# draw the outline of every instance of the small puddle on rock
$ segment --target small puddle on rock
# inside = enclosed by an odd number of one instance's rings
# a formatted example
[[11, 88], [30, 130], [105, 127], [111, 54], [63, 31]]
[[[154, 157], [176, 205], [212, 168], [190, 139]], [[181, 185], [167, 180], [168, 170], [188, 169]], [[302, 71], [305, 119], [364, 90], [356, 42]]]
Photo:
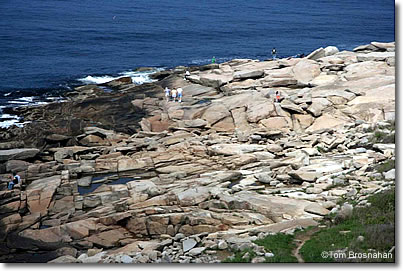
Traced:
[[228, 186], [229, 190], [230, 189], [235, 185], [239, 184], [240, 182], [240, 180], [236, 180], [238, 181], [232, 181]]
[[49, 225], [40, 225], [39, 229], [44, 229], [51, 228], [51, 226]]
[[78, 191], [80, 195], [85, 195], [90, 193], [94, 191], [103, 184], [110, 185], [125, 184], [131, 181], [143, 179], [149, 179], [156, 176], [155, 173], [145, 172], [126, 172], [122, 174], [111, 173], [103, 174], [92, 175], [91, 182], [90, 186], [78, 186]]
[[[99, 182], [91, 183], [91, 185], [87, 187], [83, 186], [79, 186], [78, 189], [79, 194], [81, 195], [85, 195], [90, 193], [94, 191], [99, 187], [104, 184], [111, 185], [121, 184], [125, 184], [138, 178], [130, 177], [121, 177], [123, 178], [119, 178], [113, 181], [109, 181], [111, 180], [106, 178], [104, 182]], [[101, 178], [97, 181], [104, 179], [105, 178]]]
[[201, 100], [200, 100], [193, 104], [199, 105], [202, 104], [211, 103], [211, 100], [207, 99], [203, 99]]

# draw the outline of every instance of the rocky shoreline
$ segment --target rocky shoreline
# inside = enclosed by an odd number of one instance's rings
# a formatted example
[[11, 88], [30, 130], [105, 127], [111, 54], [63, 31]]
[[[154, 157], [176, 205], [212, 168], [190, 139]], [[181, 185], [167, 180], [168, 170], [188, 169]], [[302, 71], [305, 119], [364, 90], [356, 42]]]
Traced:
[[[253, 262], [260, 262], [273, 254], [252, 242], [267, 235], [323, 224], [329, 214], [341, 214], [352, 207], [348, 204], [340, 205], [340, 199], [354, 200], [358, 206], [367, 206], [367, 196], [395, 187], [394, 168], [380, 174], [376, 165], [395, 160], [394, 128], [395, 108], [395, 43], [373, 43], [355, 48], [352, 52], [339, 50], [332, 46], [318, 49], [306, 57], [263, 61], [236, 59], [225, 63], [194, 67], [180, 67], [152, 75], [158, 81], [137, 86], [128, 78], [122, 78], [103, 85], [85, 85], [67, 94], [69, 101], [36, 107], [9, 109], [31, 123], [21, 128], [9, 128], [0, 130], [0, 221], [0, 258], [2, 262], [147, 263], [153, 262], [206, 263], [219, 262], [238, 249], [251, 248], [258, 256]], [[183, 103], [165, 102], [164, 87], [183, 88]], [[13, 171], [19, 172], [25, 183], [19, 188], [8, 192], [5, 179]], [[283, 101], [274, 103], [274, 93], [279, 90]], [[184, 80], [185, 70], [191, 70], [191, 75]]]

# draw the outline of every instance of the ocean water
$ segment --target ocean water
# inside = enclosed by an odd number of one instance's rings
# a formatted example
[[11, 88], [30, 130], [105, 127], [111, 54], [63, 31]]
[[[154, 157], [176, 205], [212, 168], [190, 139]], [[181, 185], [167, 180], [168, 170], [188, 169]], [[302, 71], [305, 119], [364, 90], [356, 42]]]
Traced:
[[377, 41], [389, 42], [395, 40], [394, 0], [306, 0], [235, 0], [227, 1], [207, 0], [199, 1], [177, 0], [31, 0], [0, 0], [0, 106], [16, 106], [48, 101], [43, 95], [57, 97], [63, 91], [79, 84], [100, 83], [121, 76], [130, 75], [139, 83], [149, 80], [146, 73], [135, 73], [134, 69], [144, 66], [166, 68], [182, 65], [197, 65], [209, 63], [214, 55], [219, 63], [234, 58], [266, 59], [270, 57], [271, 48], [276, 47], [279, 57], [292, 56], [301, 53], [307, 54], [321, 46], [335, 45], [340, 49], [350, 50], [359, 45]]

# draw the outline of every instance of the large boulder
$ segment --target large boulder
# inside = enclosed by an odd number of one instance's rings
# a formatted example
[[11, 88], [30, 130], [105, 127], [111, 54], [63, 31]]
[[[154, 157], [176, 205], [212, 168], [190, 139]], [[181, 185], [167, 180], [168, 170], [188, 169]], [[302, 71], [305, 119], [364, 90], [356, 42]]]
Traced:
[[365, 61], [385, 61], [389, 58], [395, 58], [395, 53], [393, 52], [371, 52], [373, 53], [363, 54], [359, 54], [357, 57], [358, 61], [362, 62]]
[[307, 84], [320, 74], [320, 66], [317, 62], [307, 59], [303, 59], [297, 63], [293, 68], [293, 72], [296, 80], [300, 83], [304, 85]]
[[312, 132], [324, 129], [333, 128], [334, 128], [340, 125], [346, 124], [348, 121], [342, 119], [336, 118], [330, 114], [324, 114], [315, 120], [313, 124], [307, 129], [308, 132]]
[[231, 110], [231, 114], [234, 121], [235, 128], [236, 128], [242, 131], [249, 131], [251, 128], [249, 124], [247, 118], [246, 109], [245, 107], [242, 107], [238, 108]]
[[264, 119], [260, 121], [260, 124], [264, 126], [264, 127], [268, 129], [279, 130], [277, 129], [281, 130], [289, 128], [292, 128], [289, 123], [285, 117], [273, 117], [265, 119]]
[[309, 55], [305, 58], [312, 60], [316, 60], [320, 58], [325, 57], [325, 49], [324, 51], [323, 47], [321, 47], [308, 54]]
[[193, 84], [183, 87], [183, 94], [186, 95], [193, 97], [194, 96], [208, 95], [214, 93], [216, 93], [216, 91], [214, 88], [210, 87], [208, 87], [196, 84]]
[[225, 202], [230, 206], [236, 209], [238, 205], [251, 210], [255, 210], [257, 212], [266, 216], [275, 222], [281, 222], [290, 219], [295, 219], [303, 217], [307, 218], [316, 216], [312, 215], [304, 209], [309, 206], [308, 210], [320, 209], [319, 204], [306, 200], [295, 199], [284, 197], [262, 195], [249, 191], [241, 191], [231, 197], [224, 195], [220, 195], [220, 199]]
[[225, 118], [230, 116], [230, 112], [229, 111], [223, 104], [217, 103], [215, 104], [213, 104], [207, 108], [207, 109], [204, 113], [201, 118], [205, 120], [206, 120], [209, 125], [213, 125], [219, 121]]
[[281, 108], [288, 110], [295, 113], [295, 112], [298, 113], [304, 114], [304, 110], [300, 107], [287, 99], [284, 99], [280, 104]]
[[344, 75], [345, 78], [350, 81], [352, 80], [356, 80], [367, 77], [374, 77], [382, 75], [394, 75], [394, 69], [391, 68], [386, 62], [374, 61], [363, 61], [365, 62], [361, 62], [349, 65], [345, 68], [346, 73]]
[[394, 51], [395, 49], [395, 42], [387, 42], [389, 43], [381, 42], [377, 42], [373, 41], [375, 42], [371, 42], [371, 45], [376, 46], [374, 47], [381, 49], [379, 50]]
[[159, 189], [152, 181], [148, 181], [144, 180], [142, 181], [132, 181], [127, 183], [127, 186], [128, 188], [132, 193], [147, 194], [151, 197], [161, 194], [161, 189]]
[[329, 106], [333, 104], [325, 98], [313, 98], [312, 100], [312, 104], [308, 107], [307, 111], [311, 113], [314, 117], [319, 117], [324, 109]]
[[17, 160], [10, 160], [6, 162], [6, 171], [9, 172], [19, 172], [27, 170], [31, 163], [25, 161]]
[[225, 84], [232, 81], [234, 79], [233, 78], [232, 74], [220, 74], [212, 73], [209, 73], [205, 74], [201, 74], [200, 76], [200, 80], [203, 85], [209, 87], [218, 88]]
[[210, 196], [210, 192], [208, 188], [206, 187], [197, 187], [195, 188], [191, 188], [177, 194], [177, 198], [181, 206], [189, 206], [196, 205], [202, 202], [207, 200]]
[[32, 183], [28, 185], [26, 189], [27, 201], [28, 208], [32, 214], [33, 213], [38, 212], [43, 214], [47, 212], [49, 207], [57, 188], [61, 185], [61, 176], [53, 176], [51, 177], [45, 178], [33, 181]]
[[264, 119], [270, 116], [275, 114], [275, 109], [273, 103], [268, 100], [264, 101], [258, 101], [254, 102], [252, 99], [248, 105], [248, 107], [246, 113], [247, 120], [252, 123], [257, 123], [259, 120]]
[[23, 160], [35, 157], [39, 152], [39, 149], [31, 148], [24, 148], [20, 149], [14, 149], [4, 150], [0, 150], [0, 162], [4, 161], [13, 160]]
[[229, 116], [215, 123], [211, 128], [217, 131], [222, 132], [232, 132], [235, 128], [234, 122], [231, 116]]
[[329, 46], [324, 49], [325, 53], [325, 56], [331, 56], [336, 54], [340, 51], [339, 50], [337, 47], [333, 46]]
[[234, 79], [244, 80], [245, 79], [254, 78], [252, 79], [258, 78], [263, 76], [264, 72], [263, 70], [241, 70], [243, 71], [238, 71], [234, 73]]
[[338, 79], [338, 76], [336, 75], [321, 74], [315, 78], [311, 81], [311, 84], [315, 86], [322, 86], [335, 84]]
[[104, 139], [99, 136], [94, 134], [91, 134], [84, 137], [84, 138], [80, 140], [80, 144], [91, 147], [94, 146], [101, 146], [110, 145], [110, 142]]
[[347, 108], [343, 109], [343, 112], [351, 116], [370, 122], [374, 122], [384, 120], [395, 120], [395, 86], [396, 85], [392, 84], [376, 88], [370, 91], [367, 91], [365, 96], [360, 96], [349, 102]]

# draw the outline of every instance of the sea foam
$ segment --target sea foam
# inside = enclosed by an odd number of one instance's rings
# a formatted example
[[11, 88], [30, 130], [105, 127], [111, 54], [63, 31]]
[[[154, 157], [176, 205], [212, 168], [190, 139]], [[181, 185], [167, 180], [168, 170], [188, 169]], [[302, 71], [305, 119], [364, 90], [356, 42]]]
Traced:
[[149, 77], [150, 75], [162, 70], [164, 70], [161, 68], [153, 68], [153, 69], [145, 71], [127, 71], [119, 73], [118, 76], [108, 76], [110, 75], [95, 76], [89, 75], [83, 78], [78, 79], [81, 83], [88, 84], [102, 84], [124, 77], [131, 77], [134, 84], [140, 85], [144, 83], [147, 83], [155, 81]]

